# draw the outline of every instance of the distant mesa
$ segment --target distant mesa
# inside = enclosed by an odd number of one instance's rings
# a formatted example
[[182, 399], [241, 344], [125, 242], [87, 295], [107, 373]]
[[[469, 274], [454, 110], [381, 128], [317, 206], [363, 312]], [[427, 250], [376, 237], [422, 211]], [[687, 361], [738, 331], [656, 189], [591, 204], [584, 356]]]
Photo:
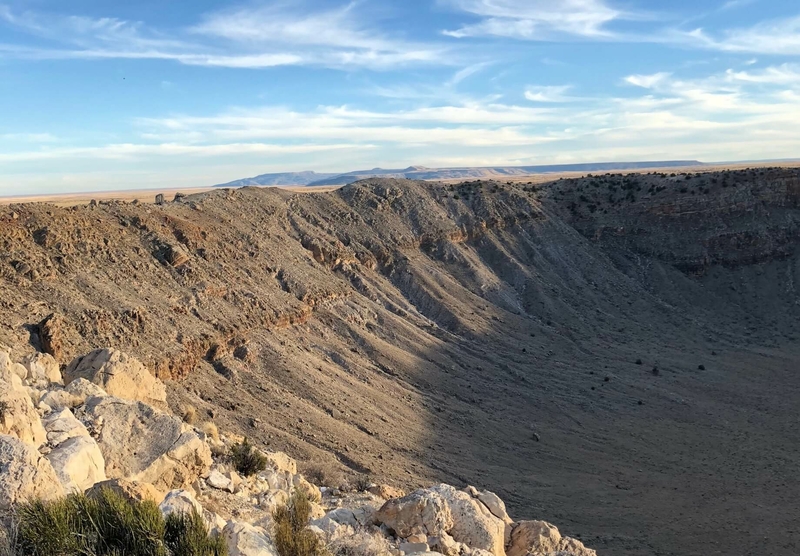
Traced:
[[370, 170], [359, 170], [343, 173], [318, 173], [314, 171], [271, 173], [237, 180], [215, 186], [221, 187], [268, 186], [272, 185], [307, 186], [345, 185], [360, 180], [375, 177], [422, 180], [469, 179], [495, 179], [523, 175], [568, 172], [604, 172], [653, 168], [700, 166], [706, 165], [698, 160], [679, 160], [675, 161], [615, 162], [526, 166], [486, 167], [434, 168], [422, 166], [410, 166], [404, 169], [390, 169], [374, 168]]

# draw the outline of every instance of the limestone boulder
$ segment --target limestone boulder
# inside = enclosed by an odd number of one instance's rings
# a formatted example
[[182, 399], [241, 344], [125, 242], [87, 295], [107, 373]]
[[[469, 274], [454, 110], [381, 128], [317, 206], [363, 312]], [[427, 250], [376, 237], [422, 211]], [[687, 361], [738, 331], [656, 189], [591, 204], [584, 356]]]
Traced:
[[46, 432], [47, 442], [52, 446], [57, 446], [71, 438], [83, 436], [88, 437], [89, 433], [85, 426], [79, 421], [69, 409], [65, 408], [60, 410], [54, 410], [43, 419], [43, 424]]
[[257, 527], [244, 522], [230, 520], [224, 528], [222, 533], [227, 545], [229, 556], [279, 556], [277, 551], [271, 539], [263, 528]]
[[597, 556], [597, 552], [584, 546], [582, 542], [576, 539], [569, 537], [564, 537], [563, 536], [556, 553], [566, 556]]
[[106, 480], [104, 458], [95, 440], [91, 436], [85, 435], [68, 438], [47, 454], [46, 458], [49, 460], [66, 492], [82, 492], [97, 483]]
[[295, 460], [283, 452], [268, 452], [264, 454], [267, 459], [268, 464], [276, 471], [285, 472], [291, 475], [297, 475], [297, 464]]
[[49, 354], [45, 353], [38, 353], [25, 357], [22, 362], [27, 371], [26, 380], [28, 384], [40, 386], [47, 386], [51, 384], [62, 384], [62, 377], [59, 365], [55, 359]]
[[438, 536], [451, 530], [454, 525], [453, 516], [447, 500], [438, 493], [428, 489], [422, 489], [413, 492], [404, 497], [387, 501], [374, 515], [374, 519], [377, 524], [383, 524], [395, 533], [399, 538], [406, 538], [415, 533], [422, 533], [428, 536]]
[[201, 505], [189, 491], [180, 489], [176, 489], [169, 492], [159, 506], [160, 511], [165, 517], [173, 513], [182, 514], [196, 512], [200, 515], [203, 515], [203, 509]]
[[10, 369], [0, 369], [0, 433], [14, 436], [23, 441], [38, 447], [46, 441], [46, 433], [38, 413], [32, 401], [19, 376]]
[[100, 386], [110, 395], [129, 400], [139, 401], [149, 404], [162, 405], [166, 403], [166, 390], [164, 385], [161, 381], [150, 374], [141, 362], [134, 358], [114, 349], [104, 348], [92, 352], [86, 355], [73, 360], [64, 372], [64, 380], [68, 383], [81, 378]]
[[147, 500], [159, 504], [164, 500], [165, 496], [152, 485], [147, 483], [128, 481], [121, 479], [113, 479], [97, 483], [86, 491], [87, 496], [92, 497], [96, 496], [103, 490], [109, 490], [118, 494], [130, 502], [141, 502]]
[[108, 396], [104, 398], [91, 397], [84, 406], [85, 416], [93, 422], [94, 430], [98, 432], [98, 443], [106, 463], [106, 473], [108, 477], [149, 483], [164, 491], [190, 486], [199, 476], [207, 476], [212, 462], [210, 449], [193, 430], [178, 418], [161, 412], [145, 404]]
[[385, 500], [396, 498], [400, 498], [405, 496], [405, 492], [401, 489], [384, 484], [370, 486], [367, 490], [368, 492]]
[[440, 495], [449, 505], [453, 520], [453, 526], [447, 531], [455, 541], [460, 542], [472, 548], [485, 550], [497, 556], [505, 556], [505, 533], [506, 525], [504, 521], [494, 515], [480, 500], [474, 499], [471, 495], [452, 486], [444, 484], [440, 484], [429, 490]]
[[0, 435], [0, 498], [0, 512], [10, 510], [14, 505], [27, 500], [37, 498], [47, 500], [59, 497], [64, 495], [64, 490], [58, 478], [49, 461], [45, 458], [32, 446], [13, 436], [7, 435]]
[[521, 521], [512, 529], [510, 541], [507, 550], [507, 556], [521, 556], [534, 555], [538, 556], [547, 555], [558, 551], [562, 538], [560, 533], [554, 525], [543, 521]]

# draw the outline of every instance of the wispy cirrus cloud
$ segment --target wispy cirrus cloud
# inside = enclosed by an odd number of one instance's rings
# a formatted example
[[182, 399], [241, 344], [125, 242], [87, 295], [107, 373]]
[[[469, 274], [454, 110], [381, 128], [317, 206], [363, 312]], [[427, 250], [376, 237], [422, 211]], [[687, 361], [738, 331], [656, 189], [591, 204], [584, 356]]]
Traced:
[[800, 15], [797, 16], [761, 22], [750, 27], [730, 29], [714, 33], [700, 28], [686, 32], [673, 32], [671, 36], [674, 41], [683, 43], [690, 46], [726, 52], [774, 55], [796, 56], [800, 55]]
[[603, 0], [446, 0], [445, 4], [461, 11], [481, 18], [479, 22], [443, 32], [447, 35], [459, 38], [481, 36], [493, 36], [532, 40], [552, 40], [559, 37], [572, 36], [576, 37], [607, 38], [613, 37], [614, 33], [608, 29], [608, 24], [616, 20], [631, 19], [633, 15], [624, 11], [613, 8]]
[[0, 55], [29, 59], [152, 59], [171, 60], [187, 65], [241, 68], [262, 68], [286, 65], [305, 65], [331, 67], [339, 69], [356, 68], [384, 69], [411, 64], [447, 65], [454, 62], [452, 57], [444, 56], [445, 46], [413, 42], [373, 28], [359, 14], [355, 3], [319, 11], [302, 10], [291, 4], [273, 4], [263, 7], [251, 7], [210, 13], [203, 16], [197, 25], [164, 32], [141, 23], [112, 18], [91, 18], [73, 15], [65, 16], [28, 11], [14, 12], [7, 6], [0, 6], [0, 23], [44, 41], [36, 44], [0, 44]]

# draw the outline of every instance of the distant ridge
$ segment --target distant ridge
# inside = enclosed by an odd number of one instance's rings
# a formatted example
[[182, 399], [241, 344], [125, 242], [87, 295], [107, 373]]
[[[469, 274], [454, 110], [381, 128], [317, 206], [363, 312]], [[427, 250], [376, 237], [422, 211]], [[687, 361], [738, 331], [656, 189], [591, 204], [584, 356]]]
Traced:
[[533, 174], [568, 172], [605, 172], [616, 170], [695, 166], [706, 165], [698, 160], [679, 160], [673, 161], [624, 162], [612, 162], [526, 166], [487, 167], [433, 168], [421, 166], [412, 166], [402, 169], [389, 169], [375, 168], [368, 170], [360, 170], [344, 173], [319, 173], [312, 171], [277, 173], [264, 174], [250, 178], [246, 178], [215, 186], [216, 187], [230, 187], [280, 185], [308, 186], [343, 185], [371, 177], [402, 178], [420, 180], [469, 179], [501, 179], [505, 177]]

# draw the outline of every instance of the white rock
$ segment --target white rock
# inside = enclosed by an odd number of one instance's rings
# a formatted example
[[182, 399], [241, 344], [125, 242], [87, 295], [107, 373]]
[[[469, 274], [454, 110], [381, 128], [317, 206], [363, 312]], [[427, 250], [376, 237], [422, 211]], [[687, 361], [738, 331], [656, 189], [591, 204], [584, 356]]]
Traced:
[[196, 512], [203, 516], [203, 509], [201, 505], [189, 491], [177, 489], [169, 492], [159, 506], [159, 508], [163, 516], [167, 516], [174, 513], [182, 514]]
[[430, 489], [440, 494], [448, 502], [453, 518], [454, 525], [448, 532], [456, 541], [461, 542], [472, 548], [476, 548], [489, 551], [496, 556], [505, 556], [505, 522], [493, 515], [483, 503], [474, 499], [468, 494], [449, 485], [441, 484]]
[[65, 390], [79, 400], [79, 404], [84, 404], [89, 397], [104, 397], [108, 395], [106, 391], [98, 385], [91, 382], [83, 378], [79, 378], [74, 380], [73, 380], [66, 386]]
[[2, 475], [0, 482], [0, 511], [7, 511], [17, 504], [31, 499], [38, 498], [47, 500], [63, 496], [64, 492], [61, 484], [49, 461], [40, 455], [34, 447], [13, 436], [5, 435], [0, 435], [0, 468]]
[[212, 462], [210, 449], [188, 425], [183, 424], [179, 418], [161, 412], [140, 402], [132, 402], [109, 396], [104, 398], [93, 397], [88, 399], [84, 408], [86, 417], [93, 421], [94, 430], [99, 430], [98, 443], [106, 462], [106, 473], [109, 477], [149, 483], [163, 491], [190, 486], [198, 477], [207, 475]]
[[106, 480], [105, 471], [105, 463], [101, 452], [95, 440], [90, 435], [71, 437], [61, 443], [46, 456], [67, 492], [82, 492], [97, 483]]
[[227, 545], [229, 556], [279, 556], [277, 551], [271, 539], [263, 528], [253, 526], [247, 523], [230, 520], [223, 530], [223, 536]]
[[62, 384], [62, 378], [59, 365], [51, 355], [46, 353], [35, 353], [24, 358], [22, 362], [27, 371], [26, 381], [30, 384], [42, 385], [46, 386], [50, 384]]
[[82, 436], [89, 436], [89, 433], [85, 426], [77, 419], [69, 409], [64, 408], [58, 411], [53, 411], [44, 418], [43, 422], [47, 435], [47, 442], [53, 446], [57, 446], [70, 438]]
[[37, 447], [41, 446], [46, 440], [46, 433], [40, 417], [18, 375], [13, 373], [13, 369], [0, 369], [0, 434], [7, 434], [15, 436], [21, 440]]
[[22, 364], [18, 363], [12, 363], [10, 367], [10, 371], [15, 375], [22, 381], [24, 382], [27, 376], [28, 372], [26, 368]]
[[507, 554], [509, 556], [527, 556], [528, 554], [543, 555], [549, 554], [557, 551], [562, 538], [557, 528], [552, 524], [542, 521], [521, 521], [513, 528]]
[[85, 356], [74, 359], [64, 372], [64, 380], [68, 383], [79, 378], [83, 378], [102, 387], [109, 395], [129, 400], [140, 401], [150, 404], [166, 404], [166, 390], [164, 384], [158, 379], [152, 376], [140, 361], [114, 349], [106, 348], [93, 351]]
[[214, 468], [206, 479], [206, 483], [210, 486], [217, 489], [232, 492], [234, 491], [234, 487], [232, 481], [227, 477]]

